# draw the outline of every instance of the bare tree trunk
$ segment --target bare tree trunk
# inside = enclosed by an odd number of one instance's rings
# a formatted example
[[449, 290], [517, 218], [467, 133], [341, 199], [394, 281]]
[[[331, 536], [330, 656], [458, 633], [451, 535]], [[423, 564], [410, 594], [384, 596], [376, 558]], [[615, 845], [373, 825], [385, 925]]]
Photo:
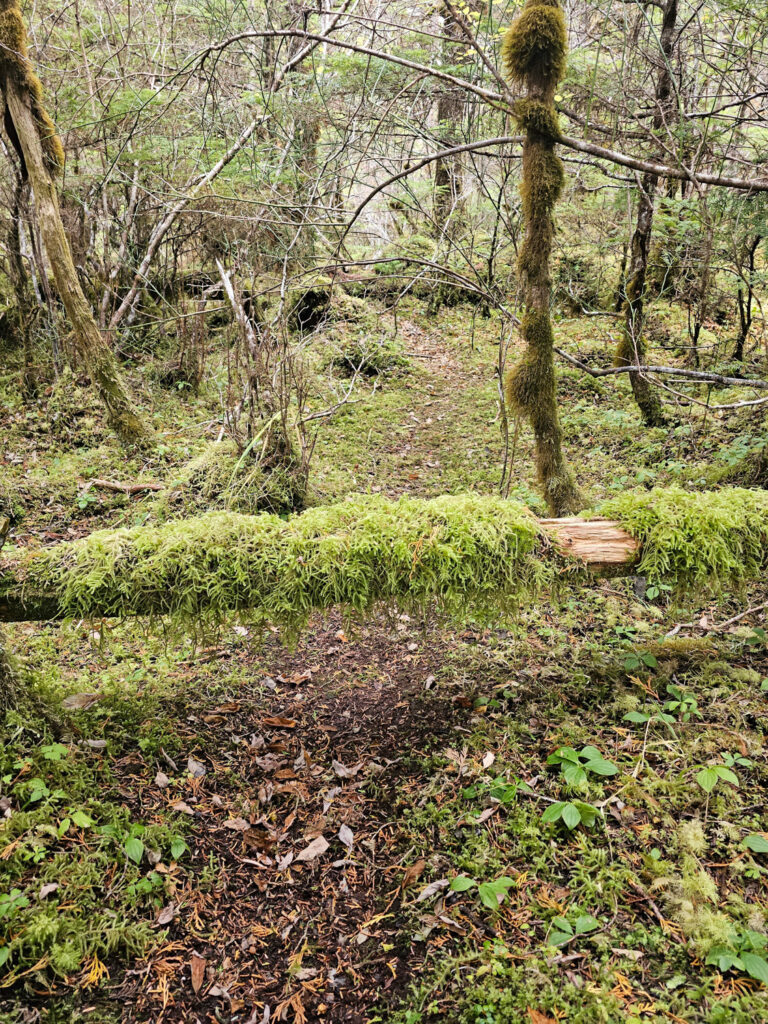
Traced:
[[[644, 302], [654, 211], [655, 195], [659, 180], [657, 175], [646, 171], [641, 179], [636, 224], [630, 246], [630, 267], [626, 285], [625, 316], [623, 333], [616, 352], [615, 366], [641, 365], [645, 363], [646, 349], [644, 334]], [[664, 10], [660, 40], [662, 59], [655, 95], [656, 105], [652, 126], [658, 131], [664, 127], [673, 108], [673, 94], [670, 62], [676, 39], [675, 32], [679, 0], [667, 0]], [[647, 426], [659, 426], [665, 423], [661, 400], [651, 384], [642, 374], [632, 371], [629, 375], [634, 397]]]
[[5, 44], [0, 59], [0, 79], [6, 106], [6, 128], [22, 159], [23, 173], [28, 175], [34, 196], [37, 217], [58, 292], [72, 326], [76, 348], [106, 408], [110, 424], [124, 442], [145, 442], [152, 432], [137, 412], [123, 382], [113, 353], [100, 333], [79, 282], [60, 214], [56, 189], [52, 174], [63, 161], [63, 149], [40, 98], [41, 89], [26, 53], [26, 32], [16, 4], [4, 5], [0, 34], [0, 43]]

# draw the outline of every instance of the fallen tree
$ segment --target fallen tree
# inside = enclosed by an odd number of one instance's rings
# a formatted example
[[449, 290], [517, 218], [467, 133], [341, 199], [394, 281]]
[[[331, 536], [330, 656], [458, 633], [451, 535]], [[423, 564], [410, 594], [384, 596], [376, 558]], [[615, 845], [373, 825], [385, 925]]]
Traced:
[[655, 580], [708, 589], [761, 577], [768, 564], [768, 491], [733, 488], [695, 494], [668, 488], [617, 497], [601, 507], [606, 520], [537, 520], [521, 502], [471, 494], [424, 499], [362, 496], [285, 519], [269, 514], [251, 516], [220, 512], [152, 527], [100, 531], [80, 540], [17, 554], [0, 566], [0, 621], [168, 615], [191, 621], [239, 610], [288, 628], [300, 628], [312, 612], [338, 605], [361, 612], [379, 603], [407, 609], [434, 603], [445, 612], [500, 611], [569, 570], [592, 568], [635, 571]]

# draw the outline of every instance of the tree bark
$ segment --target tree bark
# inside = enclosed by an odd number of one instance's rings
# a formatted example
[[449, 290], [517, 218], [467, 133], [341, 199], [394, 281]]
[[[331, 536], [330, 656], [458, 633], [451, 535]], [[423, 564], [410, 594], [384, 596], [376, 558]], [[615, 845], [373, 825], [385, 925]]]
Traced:
[[151, 436], [151, 430], [138, 413], [124, 385], [114, 355], [99, 330], [79, 282], [60, 214], [55, 184], [45, 160], [38, 127], [30, 99], [14, 76], [8, 74], [3, 84], [6, 101], [20, 144], [34, 195], [36, 211], [46, 251], [59, 295], [72, 327], [76, 349], [106, 409], [110, 424], [124, 443], [145, 443]]
[[[644, 333], [644, 303], [649, 254], [654, 214], [655, 198], [659, 177], [648, 170], [643, 176], [640, 185], [636, 224], [630, 247], [630, 266], [626, 287], [623, 334], [616, 352], [615, 366], [639, 365], [645, 363], [646, 347]], [[659, 131], [666, 125], [673, 110], [673, 94], [670, 61], [676, 40], [675, 32], [679, 0], [667, 0], [664, 8], [660, 41], [662, 60], [655, 93], [656, 106], [653, 121], [654, 130]], [[651, 384], [641, 373], [630, 372], [629, 377], [634, 396], [646, 426], [662, 426], [665, 422], [661, 400]]]

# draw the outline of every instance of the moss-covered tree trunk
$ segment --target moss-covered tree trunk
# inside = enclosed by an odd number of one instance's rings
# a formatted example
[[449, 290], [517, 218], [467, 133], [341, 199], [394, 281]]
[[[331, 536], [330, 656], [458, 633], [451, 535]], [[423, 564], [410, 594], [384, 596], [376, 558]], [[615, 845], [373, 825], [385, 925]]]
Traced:
[[526, 98], [518, 102], [515, 115], [524, 133], [521, 192], [526, 232], [518, 263], [523, 288], [524, 312], [520, 328], [527, 349], [506, 378], [506, 398], [513, 412], [529, 417], [535, 436], [537, 475], [550, 511], [556, 516], [566, 515], [582, 507], [582, 499], [562, 452], [562, 433], [558, 414], [554, 357], [554, 339], [550, 313], [551, 289], [550, 260], [554, 231], [553, 210], [564, 185], [564, 169], [554, 149], [560, 134], [554, 102], [555, 89], [565, 70], [567, 47], [565, 23], [559, 0], [528, 0], [523, 11], [507, 31], [503, 43], [503, 56], [510, 79], [526, 86]]
[[137, 412], [123, 382], [113, 353], [100, 332], [79, 282], [60, 214], [54, 176], [63, 164], [64, 153], [54, 127], [42, 104], [42, 89], [27, 57], [26, 32], [16, 0], [0, 0], [0, 82], [6, 107], [6, 129], [22, 160], [23, 174], [28, 175], [34, 196], [36, 214], [58, 293], [72, 327], [76, 349], [107, 411], [110, 424], [124, 442], [144, 442], [151, 436], [151, 431]]
[[0, 727], [2, 725], [6, 712], [17, 708], [19, 697], [19, 686], [16, 674], [7, 652], [7, 648], [4, 634], [0, 630]]
[[[635, 229], [632, 237], [629, 275], [627, 279], [623, 330], [616, 353], [615, 366], [643, 365], [646, 355], [646, 347], [644, 335], [644, 301], [658, 177], [646, 172], [641, 181]], [[664, 6], [660, 42], [662, 57], [655, 93], [654, 130], [658, 132], [666, 126], [674, 110], [674, 99], [670, 60], [675, 46], [678, 0], [668, 0]], [[661, 400], [648, 379], [638, 372], [630, 372], [629, 377], [635, 399], [644, 421], [649, 426], [661, 426], [665, 421]]]

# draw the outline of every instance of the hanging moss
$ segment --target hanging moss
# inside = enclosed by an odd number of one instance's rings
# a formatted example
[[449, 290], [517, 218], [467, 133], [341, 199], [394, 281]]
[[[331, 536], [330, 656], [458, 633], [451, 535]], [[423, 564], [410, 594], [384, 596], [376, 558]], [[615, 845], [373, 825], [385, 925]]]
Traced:
[[[64, 166], [65, 156], [62, 144], [55, 127], [44, 105], [42, 84], [34, 71], [28, 56], [27, 35], [22, 15], [17, 0], [0, 0], [0, 83], [5, 83], [8, 78], [14, 78], [21, 90], [30, 96], [47, 167], [54, 175], [60, 173]], [[6, 124], [13, 143], [23, 160], [13, 126], [6, 114]]]
[[525, 131], [534, 131], [545, 137], [552, 139], [559, 139], [561, 134], [559, 120], [556, 110], [551, 105], [540, 100], [525, 98], [517, 101], [514, 106], [513, 113], [518, 126]]

